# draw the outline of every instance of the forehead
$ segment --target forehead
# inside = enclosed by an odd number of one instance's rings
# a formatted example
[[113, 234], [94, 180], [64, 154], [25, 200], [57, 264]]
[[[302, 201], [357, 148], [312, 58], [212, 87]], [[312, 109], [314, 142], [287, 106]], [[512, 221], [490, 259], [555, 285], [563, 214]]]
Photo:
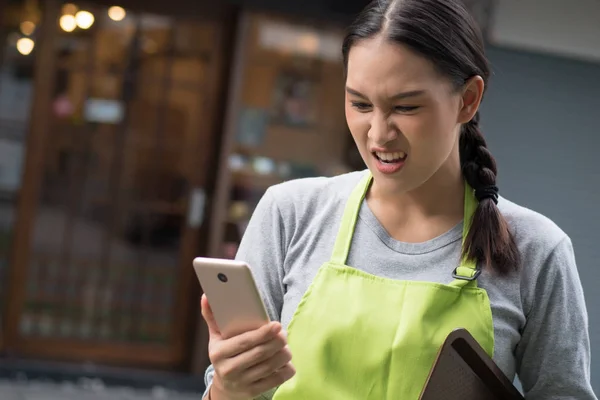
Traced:
[[348, 61], [347, 84], [354, 89], [361, 90], [387, 89], [391, 92], [396, 92], [401, 89], [428, 89], [445, 82], [436, 71], [434, 66], [430, 61], [414, 52], [404, 45], [392, 43], [380, 37], [364, 40], [355, 44], [350, 51]]

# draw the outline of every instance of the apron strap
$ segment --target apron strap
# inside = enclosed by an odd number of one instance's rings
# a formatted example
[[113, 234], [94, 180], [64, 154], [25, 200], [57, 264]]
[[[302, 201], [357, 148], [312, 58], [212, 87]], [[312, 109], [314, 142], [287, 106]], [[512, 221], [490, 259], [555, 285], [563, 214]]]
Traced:
[[[371, 173], [367, 172], [363, 178], [351, 193], [347, 201], [344, 212], [335, 242], [331, 259], [332, 264], [345, 265], [347, 260], [360, 208], [373, 179]], [[452, 276], [456, 279], [449, 284], [458, 287], [464, 287], [466, 286], [477, 287], [477, 279], [481, 272], [478, 268], [474, 260], [466, 259], [462, 259], [459, 266], [452, 272]], [[465, 181], [464, 218], [462, 240], [463, 245], [470, 228], [475, 210], [478, 204], [478, 202], [474, 195], [474, 191]]]
[[[481, 269], [478, 269], [475, 260], [462, 258], [459, 266], [455, 270], [452, 275], [455, 279], [450, 285], [459, 287], [463, 287], [468, 285], [472, 287], [477, 287], [477, 279], [481, 272]], [[464, 247], [464, 243], [472, 223], [473, 216], [478, 205], [478, 202], [474, 194], [474, 190], [465, 182], [463, 231], [462, 236], [462, 247]]]
[[352, 192], [347, 202], [335, 242], [332, 255], [331, 262], [340, 265], [345, 265], [348, 257], [354, 231], [360, 208], [372, 181], [372, 176], [369, 171]]

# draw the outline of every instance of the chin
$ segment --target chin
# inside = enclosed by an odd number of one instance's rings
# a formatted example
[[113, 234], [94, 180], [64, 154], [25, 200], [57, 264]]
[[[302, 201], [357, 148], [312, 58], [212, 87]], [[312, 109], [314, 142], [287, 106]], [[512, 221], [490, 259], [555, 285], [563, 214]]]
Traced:
[[399, 173], [391, 175], [380, 173], [376, 168], [368, 167], [374, 179], [374, 183], [376, 183], [379, 189], [384, 191], [388, 193], [400, 193], [408, 191], [411, 185], [406, 180], [404, 174]]
[[427, 179], [415, 179], [416, 177], [410, 174], [410, 171], [405, 169], [395, 174], [390, 175], [381, 173], [375, 168], [369, 167], [369, 169], [374, 178], [379, 190], [385, 193], [392, 194], [401, 194], [413, 191], [424, 185], [427, 181]]

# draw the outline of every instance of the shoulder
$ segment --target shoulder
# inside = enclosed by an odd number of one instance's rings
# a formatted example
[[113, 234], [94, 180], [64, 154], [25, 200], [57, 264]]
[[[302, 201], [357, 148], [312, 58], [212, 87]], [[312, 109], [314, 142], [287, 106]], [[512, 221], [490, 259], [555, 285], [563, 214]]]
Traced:
[[548, 257], [560, 244], [570, 240], [565, 232], [555, 223], [549, 218], [535, 211], [512, 202], [502, 197], [498, 204], [500, 211], [508, 223], [512, 233], [518, 246], [525, 257], [532, 256], [542, 257], [544, 256]]
[[521, 264], [519, 276], [521, 295], [526, 316], [536, 304], [543, 303], [542, 299], [547, 288], [560, 283], [571, 287], [576, 291], [580, 291], [580, 283], [572, 242], [567, 234], [549, 218], [539, 213], [501, 198], [499, 206], [501, 212], [507, 221], [510, 229], [513, 234], [521, 256]]
[[351, 192], [364, 176], [367, 171], [359, 171], [340, 175], [333, 177], [319, 177], [298, 179], [289, 181], [270, 187], [268, 191], [273, 200], [277, 203], [282, 213], [303, 213], [308, 211], [333, 207], [344, 204]]
[[327, 231], [323, 228], [336, 223], [340, 218], [349, 195], [367, 172], [359, 171], [331, 177], [319, 177], [298, 179], [289, 181], [270, 187], [262, 200], [270, 203], [277, 208], [282, 228], [289, 239], [303, 237], [304, 233], [308, 231], [313, 232], [316, 236]]
[[[550, 311], [547, 307], [550, 301], [548, 296], [562, 286], [572, 293], [574, 303], [580, 301], [581, 286], [573, 246], [570, 238], [555, 222], [540, 213], [501, 198], [498, 205], [501, 212], [506, 220], [513, 235], [521, 257], [519, 271], [516, 275], [507, 280], [496, 280], [496, 283], [507, 298], [512, 298], [520, 305], [524, 315], [528, 318], [536, 312]], [[515, 293], [519, 297], [512, 297]], [[518, 292], [513, 293], [513, 289]]]

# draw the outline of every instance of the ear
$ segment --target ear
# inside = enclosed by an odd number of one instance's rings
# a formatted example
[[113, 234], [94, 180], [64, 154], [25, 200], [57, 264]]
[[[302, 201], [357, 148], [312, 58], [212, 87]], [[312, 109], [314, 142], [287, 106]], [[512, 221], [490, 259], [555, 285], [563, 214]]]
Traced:
[[485, 87], [484, 79], [480, 76], [474, 76], [468, 80], [462, 90], [461, 105], [461, 110], [460, 108], [457, 123], [463, 124], [468, 123], [475, 115], [479, 108]]

